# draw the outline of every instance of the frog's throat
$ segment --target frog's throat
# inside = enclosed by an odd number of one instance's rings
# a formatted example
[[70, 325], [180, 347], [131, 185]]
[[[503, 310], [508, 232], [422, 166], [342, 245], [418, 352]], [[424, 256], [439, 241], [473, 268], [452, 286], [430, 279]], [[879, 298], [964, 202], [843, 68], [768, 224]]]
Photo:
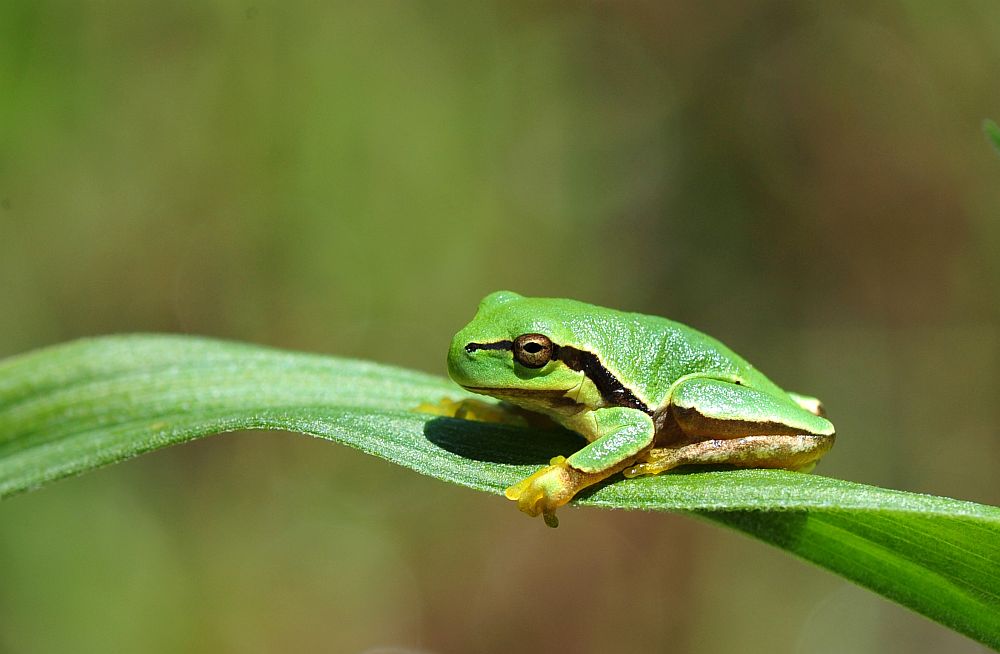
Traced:
[[479, 387], [463, 386], [466, 390], [494, 397], [500, 400], [530, 411], [554, 414], [560, 416], [568, 416], [575, 415], [582, 411], [592, 408], [568, 396], [566, 391], [557, 389], [536, 390], [512, 388]]
[[[564, 346], [553, 343], [553, 359], [558, 360], [575, 372], [582, 372], [594, 385], [600, 394], [605, 405], [637, 409], [653, 416], [653, 411], [615, 376], [600, 360], [598, 356], [591, 352], [570, 346]], [[513, 341], [506, 340], [489, 343], [469, 343], [464, 348], [470, 352], [481, 349], [488, 350], [512, 350]], [[548, 393], [548, 391], [519, 391], [519, 389], [493, 388], [478, 388], [466, 387], [470, 390], [498, 397], [502, 394], [510, 395], [528, 393]], [[561, 394], [566, 391], [553, 391]]]

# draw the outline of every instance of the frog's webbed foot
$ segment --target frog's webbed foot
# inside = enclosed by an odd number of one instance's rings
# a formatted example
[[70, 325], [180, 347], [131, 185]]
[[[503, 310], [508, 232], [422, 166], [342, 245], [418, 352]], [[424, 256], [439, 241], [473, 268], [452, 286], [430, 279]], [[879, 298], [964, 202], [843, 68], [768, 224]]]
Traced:
[[571, 467], [564, 456], [557, 456], [551, 460], [549, 465], [506, 489], [505, 495], [508, 499], [516, 501], [520, 510], [533, 517], [541, 514], [546, 524], [551, 527], [558, 527], [558, 520], [555, 515], [555, 510], [566, 503], [583, 487], [587, 485], [585, 479], [588, 475]]

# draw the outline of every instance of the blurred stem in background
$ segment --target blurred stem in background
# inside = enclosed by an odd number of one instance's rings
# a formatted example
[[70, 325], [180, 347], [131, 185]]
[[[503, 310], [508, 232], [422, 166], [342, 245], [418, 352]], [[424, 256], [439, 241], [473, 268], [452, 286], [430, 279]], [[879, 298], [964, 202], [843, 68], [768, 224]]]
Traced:
[[1000, 153], [1000, 127], [993, 121], [988, 119], [984, 121], [983, 126], [984, 131], [999, 155]]

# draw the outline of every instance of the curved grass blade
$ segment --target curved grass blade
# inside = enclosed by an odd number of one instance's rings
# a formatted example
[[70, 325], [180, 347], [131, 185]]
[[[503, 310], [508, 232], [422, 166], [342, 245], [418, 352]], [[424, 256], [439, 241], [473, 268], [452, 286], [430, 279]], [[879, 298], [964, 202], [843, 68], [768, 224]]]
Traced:
[[[140, 335], [98, 338], [45, 349], [0, 362], [0, 498], [149, 451], [215, 433], [244, 429], [275, 429], [295, 431], [343, 443], [433, 477], [496, 494], [557, 454], [568, 454], [581, 446], [578, 437], [567, 432], [540, 432], [413, 413], [416, 405], [465, 395], [445, 379], [389, 366], [190, 337]], [[874, 487], [817, 476], [768, 469], [664, 475], [613, 482], [578, 497], [576, 504], [615, 508], [689, 512], [754, 536], [839, 574], [988, 645], [1000, 648], [1000, 508]]]
[[998, 126], [996, 122], [986, 119], [983, 123], [983, 129], [988, 138], [995, 148], [998, 154], [1000, 154], [1000, 126]]

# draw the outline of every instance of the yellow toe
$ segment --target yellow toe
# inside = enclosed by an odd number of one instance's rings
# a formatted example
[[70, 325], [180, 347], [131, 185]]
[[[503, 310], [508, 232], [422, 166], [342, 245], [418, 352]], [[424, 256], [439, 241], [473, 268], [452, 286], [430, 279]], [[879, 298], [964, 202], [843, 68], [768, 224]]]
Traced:
[[627, 478], [632, 478], [640, 476], [644, 474], [643, 465], [639, 464], [623, 470], [623, 476]]

